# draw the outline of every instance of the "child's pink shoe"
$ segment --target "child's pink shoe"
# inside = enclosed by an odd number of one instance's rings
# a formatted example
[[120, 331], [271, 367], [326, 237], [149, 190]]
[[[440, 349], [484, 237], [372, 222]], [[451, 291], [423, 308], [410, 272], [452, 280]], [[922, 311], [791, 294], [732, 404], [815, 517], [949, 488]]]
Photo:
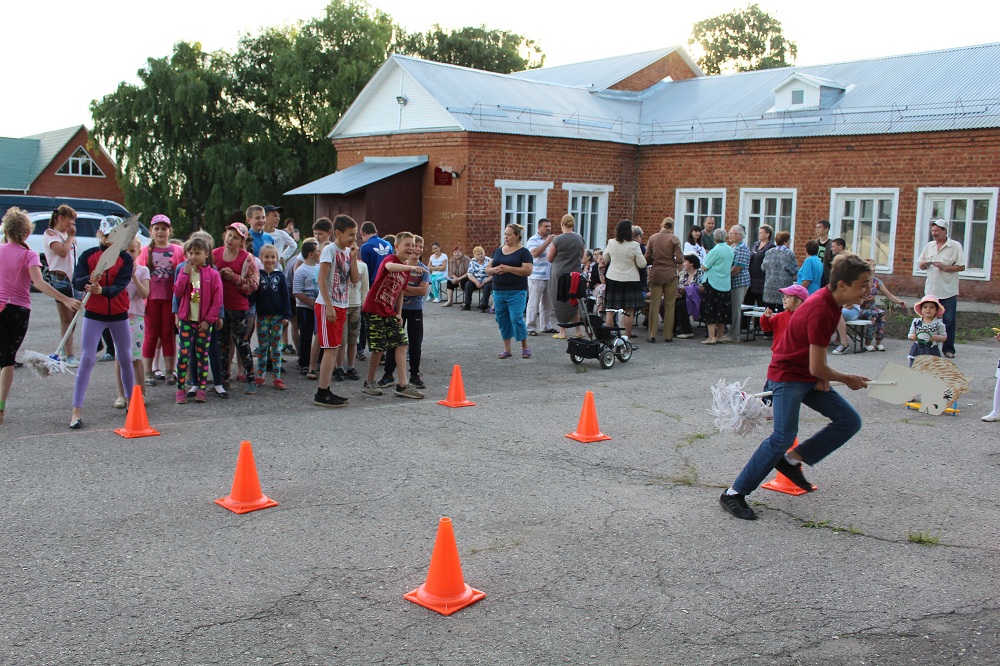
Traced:
[[176, 390], [176, 404], [187, 404], [187, 397], [186, 392], [182, 389]]
[[247, 376], [244, 374], [238, 374], [237, 378], [238, 382], [242, 383], [246, 383], [247, 381]]
[[263, 376], [259, 376], [254, 380], [258, 386], [264, 385], [266, 382], [265, 378]]
[[201, 403], [206, 402], [207, 398], [206, 391], [202, 390], [195, 391], [195, 401]]
[[273, 381], [273, 385], [276, 390], [285, 390], [286, 386], [283, 380], [279, 379], [276, 379]]

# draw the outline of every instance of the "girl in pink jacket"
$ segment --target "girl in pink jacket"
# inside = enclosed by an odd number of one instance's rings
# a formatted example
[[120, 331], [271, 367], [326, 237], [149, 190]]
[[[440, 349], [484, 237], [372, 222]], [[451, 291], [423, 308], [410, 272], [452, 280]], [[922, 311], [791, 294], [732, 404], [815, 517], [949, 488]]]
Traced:
[[[192, 386], [196, 388], [195, 397], [196, 402], [205, 402], [209, 370], [208, 349], [212, 327], [218, 319], [223, 299], [222, 281], [218, 272], [206, 264], [211, 250], [206, 241], [196, 237], [187, 241], [184, 246], [186, 264], [178, 274], [173, 291], [178, 300], [179, 341], [180, 347], [177, 364], [179, 387], [176, 393], [176, 404], [187, 403], [187, 395], [183, 387]], [[192, 346], [194, 351], [194, 366], [189, 374]]]

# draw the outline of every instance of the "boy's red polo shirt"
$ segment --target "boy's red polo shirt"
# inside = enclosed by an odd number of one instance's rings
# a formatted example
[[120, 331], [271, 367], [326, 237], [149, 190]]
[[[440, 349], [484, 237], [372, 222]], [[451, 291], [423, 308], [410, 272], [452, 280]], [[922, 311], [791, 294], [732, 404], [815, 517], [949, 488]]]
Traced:
[[816, 292], [794, 311], [786, 329], [774, 346], [767, 376], [771, 382], [816, 382], [820, 380], [809, 373], [809, 349], [811, 345], [827, 348], [842, 314], [842, 309], [835, 301], [830, 290], [824, 287]]

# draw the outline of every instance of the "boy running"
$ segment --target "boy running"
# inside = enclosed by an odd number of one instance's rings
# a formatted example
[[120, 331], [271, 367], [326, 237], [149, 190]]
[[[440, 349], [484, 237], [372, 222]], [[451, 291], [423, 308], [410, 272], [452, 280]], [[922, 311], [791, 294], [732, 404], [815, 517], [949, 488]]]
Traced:
[[319, 267], [319, 293], [315, 307], [315, 316], [319, 345], [324, 350], [321, 362], [318, 388], [314, 397], [314, 405], [329, 407], [341, 407], [347, 404], [347, 399], [333, 394], [329, 388], [337, 357], [337, 349], [341, 346], [348, 302], [349, 282], [357, 282], [360, 277], [356, 265], [359, 249], [355, 240], [357, 223], [347, 215], [338, 215], [333, 222], [334, 241], [322, 251]]
[[[815, 490], [802, 473], [802, 461], [813, 466], [848, 441], [861, 428], [861, 418], [855, 409], [829, 386], [831, 381], [841, 382], [853, 390], [865, 388], [870, 378], [838, 372], [827, 364], [828, 343], [840, 320], [842, 306], [860, 301], [870, 291], [871, 267], [857, 255], [842, 252], [833, 263], [829, 285], [811, 296], [794, 313], [780, 339], [777, 335], [767, 376], [773, 395], [773, 433], [761, 443], [731, 487], [722, 494], [719, 501], [724, 509], [739, 519], [753, 520], [757, 517], [744, 498], [756, 489], [772, 469], [776, 469], [805, 491]], [[803, 404], [830, 419], [830, 423], [789, 452], [798, 432], [799, 413]]]
[[404, 263], [414, 251], [414, 235], [408, 232], [400, 232], [396, 237], [396, 253], [386, 256], [378, 268], [377, 273], [362, 307], [362, 312], [368, 324], [371, 355], [368, 364], [368, 371], [363, 390], [368, 395], [380, 396], [383, 392], [375, 380], [375, 374], [382, 356], [388, 349], [395, 348], [398, 382], [395, 389], [396, 396], [414, 399], [424, 399], [424, 394], [409, 384], [407, 376], [406, 359], [408, 340], [402, 328], [401, 310], [404, 290], [407, 285], [410, 272], [421, 275], [425, 269], [418, 265], [409, 265]]

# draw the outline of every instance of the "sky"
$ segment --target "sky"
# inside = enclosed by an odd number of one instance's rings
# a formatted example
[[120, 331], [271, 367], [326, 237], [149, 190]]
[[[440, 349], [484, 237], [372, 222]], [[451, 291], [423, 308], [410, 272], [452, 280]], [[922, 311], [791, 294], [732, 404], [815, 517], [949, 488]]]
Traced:
[[[206, 50], [233, 49], [241, 34], [257, 32], [258, 28], [309, 19], [321, 14], [327, 0], [287, 0], [233, 4], [208, 0], [174, 0], [169, 3], [137, 3], [132, 0], [52, 0], [44, 2], [19, 2], [2, 10], [7, 28], [0, 50], [0, 81], [7, 96], [0, 108], [0, 136], [19, 137], [81, 124], [92, 126], [89, 102], [114, 91], [121, 82], [136, 83], [136, 73], [150, 57], [169, 56], [176, 41], [200, 41]], [[436, 22], [446, 29], [477, 25], [509, 30], [536, 40], [545, 52], [547, 67], [686, 44], [694, 22], [748, 5], [745, 0], [702, 0], [696, 3], [673, 0], [630, 0], [623, 11], [607, 11], [608, 3], [584, 0], [573, 3], [552, 0], [446, 3], [423, 0], [370, 0], [370, 5], [384, 11], [408, 31], [425, 30]], [[946, 3], [925, 1], [843, 0], [836, 2], [808, 2], [801, 0], [760, 0], [758, 4], [782, 23], [785, 36], [798, 44], [797, 65], [811, 65], [996, 42], [996, 27], [1000, 22], [1000, 3], [995, 0], [951, 0]], [[23, 103], [14, 103], [11, 93], [19, 94]]]

